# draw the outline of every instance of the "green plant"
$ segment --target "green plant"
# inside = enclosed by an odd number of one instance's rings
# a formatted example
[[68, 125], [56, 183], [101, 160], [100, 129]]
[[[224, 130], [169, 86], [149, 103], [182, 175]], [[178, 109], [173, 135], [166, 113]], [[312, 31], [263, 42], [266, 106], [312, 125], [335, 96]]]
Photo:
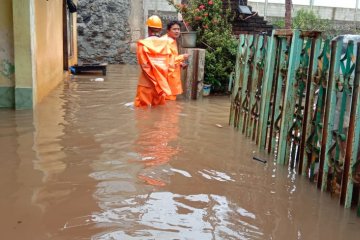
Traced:
[[[315, 31], [328, 31], [330, 28], [330, 24], [329, 20], [321, 19], [319, 15], [314, 12], [313, 10], [301, 9], [296, 12], [296, 16], [292, 19], [292, 27], [293, 29], [297, 29]], [[274, 22], [273, 24], [281, 28], [284, 28], [285, 24], [283, 19]]]
[[236, 56], [237, 42], [235, 38], [232, 34], [232, 27], [229, 22], [230, 16], [230, 11], [223, 8], [223, 0], [189, 0], [187, 4], [175, 4], [173, 0], [168, 0], [168, 3], [173, 6], [182, 16], [184, 23], [189, 30], [197, 31], [197, 45], [207, 50], [205, 61], [205, 73], [204, 82], [213, 85], [214, 88], [220, 89], [225, 86], [228, 82], [229, 75], [235, 64]]
[[328, 20], [321, 19], [320, 16], [313, 11], [312, 10], [300, 9], [301, 10], [297, 11], [296, 16], [293, 20], [293, 22], [292, 27], [297, 29], [310, 30], [315, 31], [313, 30], [321, 31], [325, 31], [329, 28], [329, 24], [330, 25]]

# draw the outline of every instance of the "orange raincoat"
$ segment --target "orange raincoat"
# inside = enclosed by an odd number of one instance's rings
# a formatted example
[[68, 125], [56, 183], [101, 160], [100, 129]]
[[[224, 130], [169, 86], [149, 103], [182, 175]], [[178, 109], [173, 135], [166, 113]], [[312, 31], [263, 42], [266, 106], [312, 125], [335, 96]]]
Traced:
[[171, 45], [174, 40], [161, 38], [154, 36], [138, 41], [137, 48], [137, 54], [138, 62], [141, 68], [136, 96], [134, 105], [137, 107], [146, 106], [151, 106], [165, 104], [165, 96], [172, 95], [172, 93], [167, 80], [168, 78], [169, 69], [172, 59]]
[[171, 46], [172, 58], [171, 63], [171, 67], [169, 68], [168, 81], [172, 94], [172, 96], [167, 96], [166, 99], [169, 100], [176, 100], [176, 95], [178, 95], [182, 93], [183, 92], [181, 78], [181, 64], [184, 60], [184, 56], [178, 54], [178, 49], [176, 41], [174, 40], [166, 34], [161, 38], [173, 40], [172, 41]]

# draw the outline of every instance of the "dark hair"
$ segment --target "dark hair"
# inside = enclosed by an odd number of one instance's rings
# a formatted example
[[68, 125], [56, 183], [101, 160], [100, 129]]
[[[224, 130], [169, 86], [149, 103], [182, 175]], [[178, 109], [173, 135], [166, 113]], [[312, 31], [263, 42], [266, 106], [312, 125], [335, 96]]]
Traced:
[[148, 27], [148, 30], [152, 32], [153, 33], [159, 33], [163, 30], [160, 28], [158, 28]]
[[170, 30], [171, 29], [173, 25], [179, 25], [180, 28], [181, 26], [181, 22], [176, 20], [174, 20], [170, 21], [167, 25], [167, 30]]

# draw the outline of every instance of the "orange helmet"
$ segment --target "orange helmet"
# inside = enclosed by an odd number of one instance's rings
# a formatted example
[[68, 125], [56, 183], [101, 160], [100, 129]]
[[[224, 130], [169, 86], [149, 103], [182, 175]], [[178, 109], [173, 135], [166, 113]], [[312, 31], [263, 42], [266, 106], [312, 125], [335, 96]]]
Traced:
[[149, 17], [147, 21], [147, 26], [149, 27], [156, 28], [160, 28], [161, 30], [162, 26], [162, 22], [160, 18], [158, 16], [154, 15], [150, 17]]

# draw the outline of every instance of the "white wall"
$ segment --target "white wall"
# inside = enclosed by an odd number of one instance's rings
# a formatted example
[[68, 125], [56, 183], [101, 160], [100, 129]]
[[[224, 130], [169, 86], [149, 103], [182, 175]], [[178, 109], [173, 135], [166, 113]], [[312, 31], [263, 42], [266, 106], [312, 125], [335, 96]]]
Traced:
[[[332, 7], [318, 6], [314, 6], [313, 9], [315, 12], [319, 14], [320, 18], [325, 19], [335, 20], [348, 21], [354, 21], [355, 19], [360, 20], [360, 11], [357, 11], [356, 18], [355, 17], [355, 8], [342, 8]], [[273, 3], [269, 2], [267, 8], [267, 16], [272, 17], [284, 17], [285, 13], [285, 7], [283, 3]], [[259, 13], [259, 15], [264, 16], [264, 9], [265, 5], [264, 2], [248, 1], [248, 5], [252, 6], [253, 10]], [[293, 4], [293, 10], [294, 16], [297, 10], [304, 8], [310, 9], [310, 5], [301, 5]]]

